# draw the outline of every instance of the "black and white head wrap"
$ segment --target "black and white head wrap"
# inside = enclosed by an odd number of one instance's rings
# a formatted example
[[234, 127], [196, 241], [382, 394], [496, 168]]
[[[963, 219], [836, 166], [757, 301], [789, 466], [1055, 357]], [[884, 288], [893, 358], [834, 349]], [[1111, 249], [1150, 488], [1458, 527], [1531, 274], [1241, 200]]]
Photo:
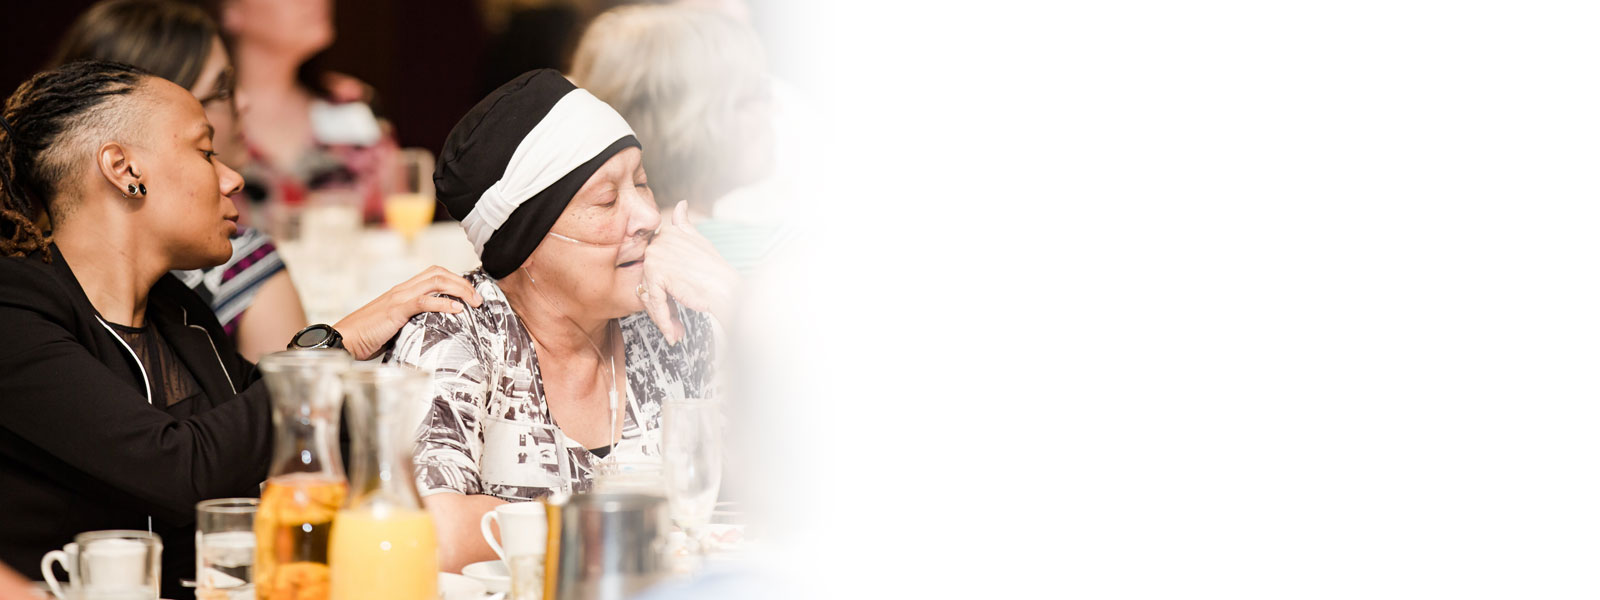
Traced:
[[438, 199], [461, 224], [491, 277], [504, 278], [517, 270], [551, 229], [572, 198], [594, 172], [622, 149], [639, 146], [630, 127], [614, 109], [584, 90], [577, 88], [556, 70], [545, 69], [527, 72], [492, 92], [461, 119], [446, 139], [434, 177]]

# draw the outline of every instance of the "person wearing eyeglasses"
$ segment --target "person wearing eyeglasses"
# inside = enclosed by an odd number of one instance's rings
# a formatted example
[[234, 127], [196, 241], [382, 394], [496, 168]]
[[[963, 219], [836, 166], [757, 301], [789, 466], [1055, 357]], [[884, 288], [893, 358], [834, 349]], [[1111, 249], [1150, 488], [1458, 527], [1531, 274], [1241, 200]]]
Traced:
[[[248, 109], [248, 100], [236, 93], [234, 67], [214, 21], [200, 7], [171, 0], [107, 0], [93, 5], [73, 23], [61, 40], [53, 65], [83, 60], [101, 60], [134, 65], [187, 89], [201, 102], [208, 122], [215, 128], [215, 149], [219, 162], [237, 167], [248, 161], [240, 126], [240, 113]], [[235, 252], [227, 262], [212, 268], [178, 271], [173, 274], [207, 301], [245, 359], [255, 362], [268, 353], [282, 349], [286, 340], [308, 324], [296, 290], [271, 238], [264, 231], [242, 224], [231, 240]]]

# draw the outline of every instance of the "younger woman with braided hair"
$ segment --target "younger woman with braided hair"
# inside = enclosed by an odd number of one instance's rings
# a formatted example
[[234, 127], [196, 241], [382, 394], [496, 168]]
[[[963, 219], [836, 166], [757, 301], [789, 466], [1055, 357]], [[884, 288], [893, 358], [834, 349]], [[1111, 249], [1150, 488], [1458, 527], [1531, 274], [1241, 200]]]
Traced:
[[[130, 64], [189, 89], [199, 100], [215, 130], [214, 145], [219, 161], [232, 166], [242, 165], [248, 158], [239, 127], [239, 114], [246, 104], [235, 95], [235, 72], [216, 25], [201, 7], [173, 0], [102, 0], [86, 11], [72, 24], [60, 43], [55, 65], [87, 59]], [[206, 299], [243, 356], [252, 361], [283, 347], [284, 342], [308, 323], [296, 289], [272, 240], [262, 231], [245, 225], [231, 239], [235, 251], [229, 261], [210, 268], [174, 272], [175, 276]]]
[[[6, 332], [0, 353], [0, 515], [0, 561], [20, 571], [33, 574], [42, 556], [84, 530], [150, 529], [164, 538], [162, 597], [183, 598], [192, 593], [177, 582], [194, 574], [194, 504], [203, 498], [255, 495], [267, 472], [272, 439], [268, 394], [254, 367], [237, 353], [207, 304], [168, 272], [213, 266], [228, 259], [238, 213], [229, 197], [241, 187], [240, 175], [216, 160], [211, 127], [196, 96], [182, 87], [127, 65], [78, 61], [33, 76], [6, 100], [0, 121], [0, 329]], [[449, 294], [476, 306], [482, 302], [463, 279], [435, 266], [333, 325], [355, 358], [370, 359], [412, 315], [425, 311], [461, 311], [461, 305], [436, 295]], [[51, 231], [35, 226], [41, 212], [48, 214]]]

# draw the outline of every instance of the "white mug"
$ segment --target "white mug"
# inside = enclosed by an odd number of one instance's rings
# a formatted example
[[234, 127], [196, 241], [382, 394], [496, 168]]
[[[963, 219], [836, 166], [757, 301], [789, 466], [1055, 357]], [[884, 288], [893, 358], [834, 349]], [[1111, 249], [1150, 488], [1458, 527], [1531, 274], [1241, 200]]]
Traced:
[[69, 542], [62, 549], [49, 551], [41, 560], [41, 568], [44, 577], [52, 590], [58, 598], [66, 598], [61, 592], [52, 567], [52, 562], [59, 562], [67, 574], [69, 581], [78, 579], [77, 572], [78, 545], [74, 542]]
[[[52, 591], [58, 598], [92, 597], [110, 594], [120, 598], [158, 598], [161, 544], [160, 537], [152, 533], [140, 531], [109, 530], [82, 533], [62, 549], [48, 552], [40, 563], [43, 575]], [[54, 575], [53, 562], [60, 562], [69, 575], [66, 589], [76, 593], [69, 595]]]
[[[536, 501], [504, 504], [483, 515], [480, 522], [481, 534], [499, 557], [509, 565], [508, 557], [545, 553], [548, 527], [544, 503]], [[498, 521], [500, 536], [504, 541], [504, 547], [496, 540], [490, 528], [491, 521]]]

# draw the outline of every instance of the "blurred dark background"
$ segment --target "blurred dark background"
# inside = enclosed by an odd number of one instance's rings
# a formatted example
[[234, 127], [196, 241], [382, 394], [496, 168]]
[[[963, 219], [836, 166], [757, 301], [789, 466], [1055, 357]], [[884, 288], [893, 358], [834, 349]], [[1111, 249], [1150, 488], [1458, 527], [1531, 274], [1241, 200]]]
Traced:
[[[488, 25], [493, 19], [478, 0], [335, 0], [336, 41], [319, 59], [324, 69], [354, 76], [375, 88], [374, 110], [394, 123], [401, 146], [428, 148], [437, 154], [453, 124], [477, 101], [500, 84], [529, 69], [545, 67], [566, 69], [565, 60], [587, 20], [611, 7], [627, 3], [619, 0], [598, 0], [568, 4], [549, 2], [542, 7], [499, 16], [500, 27]], [[59, 38], [77, 16], [94, 4], [93, 0], [4, 1], [5, 15], [0, 21], [0, 36], [6, 47], [0, 58], [0, 96], [6, 96], [51, 58]], [[792, 35], [783, 24], [794, 20], [794, 6], [783, 6], [783, 0], [758, 0], [749, 3], [752, 23], [767, 43], [774, 73], [782, 78], [800, 56], [779, 50]]]

